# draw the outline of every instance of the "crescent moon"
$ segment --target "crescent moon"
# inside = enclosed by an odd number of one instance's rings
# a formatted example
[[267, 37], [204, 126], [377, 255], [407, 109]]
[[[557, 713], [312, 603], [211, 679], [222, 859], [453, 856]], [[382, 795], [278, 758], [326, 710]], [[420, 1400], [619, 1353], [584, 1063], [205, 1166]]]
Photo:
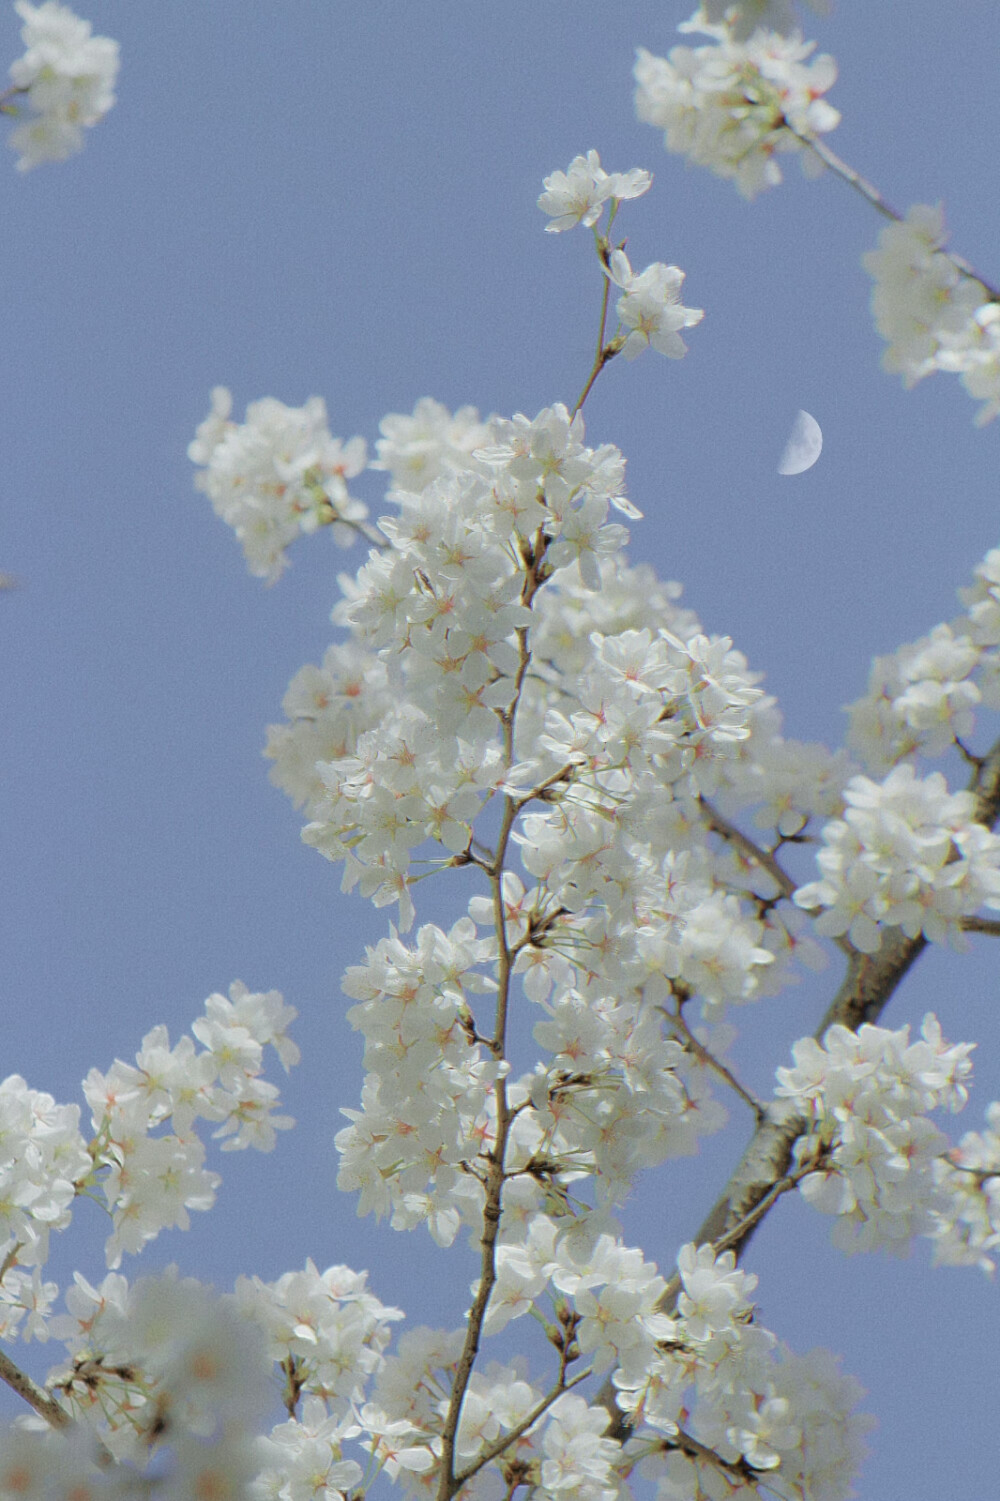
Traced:
[[823, 440], [821, 430], [814, 417], [804, 410], [799, 410], [778, 466], [778, 473], [784, 475], [798, 475], [813, 466], [820, 455]]

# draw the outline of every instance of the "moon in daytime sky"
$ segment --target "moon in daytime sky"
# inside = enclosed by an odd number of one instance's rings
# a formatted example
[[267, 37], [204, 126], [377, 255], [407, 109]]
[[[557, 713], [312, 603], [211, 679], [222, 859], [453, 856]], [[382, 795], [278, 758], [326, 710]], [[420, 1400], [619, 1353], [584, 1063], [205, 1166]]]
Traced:
[[822, 447], [822, 432], [814, 417], [804, 410], [799, 410], [778, 466], [778, 473], [784, 475], [798, 475], [813, 466], [819, 457]]

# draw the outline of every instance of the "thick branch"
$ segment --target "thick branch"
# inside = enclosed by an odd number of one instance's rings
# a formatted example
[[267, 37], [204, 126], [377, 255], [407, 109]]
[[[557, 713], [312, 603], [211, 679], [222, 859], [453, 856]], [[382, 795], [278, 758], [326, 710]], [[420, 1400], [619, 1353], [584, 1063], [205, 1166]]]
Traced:
[[977, 917], [968, 917], [961, 921], [961, 926], [964, 931], [985, 934], [992, 936], [1000, 936], [1000, 919], [989, 919]]
[[[775, 1100], [764, 1110], [764, 1118], [725, 1190], [696, 1235], [697, 1244], [715, 1241], [745, 1219], [778, 1180], [787, 1173], [796, 1139], [810, 1127], [789, 1101]], [[814, 1036], [820, 1041], [830, 1026], [837, 1023], [856, 1031], [864, 1023], [876, 1023], [903, 978], [928, 945], [923, 935], [909, 940], [899, 929], [883, 931], [881, 949], [871, 956], [853, 952], [843, 981]], [[974, 820], [992, 828], [1000, 815], [1000, 740], [974, 769], [969, 789], [974, 795]], [[739, 1256], [759, 1221], [754, 1220], [735, 1247]]]

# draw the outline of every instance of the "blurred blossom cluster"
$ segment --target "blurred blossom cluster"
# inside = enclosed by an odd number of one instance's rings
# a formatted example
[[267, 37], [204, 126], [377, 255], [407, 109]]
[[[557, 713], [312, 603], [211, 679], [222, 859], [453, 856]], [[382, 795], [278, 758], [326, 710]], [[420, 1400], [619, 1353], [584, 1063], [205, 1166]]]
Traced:
[[665, 59], [639, 48], [635, 68], [637, 118], [663, 131], [666, 148], [734, 183], [743, 197], [750, 198], [783, 181], [777, 155], [797, 153], [804, 172], [815, 176], [823, 166], [802, 138], [827, 133], [839, 123], [840, 115], [822, 96], [836, 80], [836, 60], [825, 54], [811, 59], [816, 43], [804, 42], [800, 34], [786, 36], [776, 31], [733, 29], [725, 20], [715, 25], [701, 11], [677, 29], [710, 37], [710, 44], [698, 47], [676, 46]]
[[367, 516], [367, 508], [349, 495], [346, 482], [367, 467], [367, 448], [363, 439], [355, 438], [346, 443], [329, 435], [324, 401], [314, 396], [302, 408], [291, 408], [270, 397], [249, 404], [243, 424], [231, 420], [232, 398], [226, 387], [216, 387], [211, 394], [212, 409], [189, 446], [189, 458], [205, 469], [195, 480], [222, 519], [232, 526], [241, 542], [251, 572], [272, 584], [287, 565], [286, 549], [299, 535], [330, 525], [336, 541], [348, 547], [355, 538], [354, 526]]
[[[703, 0], [700, 14], [709, 22], [715, 24], [726, 22], [737, 40], [744, 41], [758, 29], [766, 29], [787, 35], [798, 29], [799, 21], [792, 0]], [[807, 0], [813, 10], [821, 15], [827, 14], [831, 7], [831, 0]]]
[[0, 107], [18, 117], [25, 111], [29, 117], [13, 131], [8, 144], [19, 153], [18, 168], [23, 171], [45, 162], [63, 160], [83, 149], [83, 129], [97, 123], [115, 103], [114, 88], [119, 66], [119, 43], [103, 36], [92, 36], [90, 23], [80, 19], [68, 7], [50, 0], [36, 7], [27, 0], [16, 0], [15, 9], [24, 22], [21, 35], [27, 51], [10, 66], [11, 89], [0, 97]]
[[890, 224], [880, 233], [878, 250], [867, 252], [861, 260], [873, 279], [872, 309], [878, 331], [887, 342], [882, 364], [887, 371], [900, 374], [907, 389], [936, 370], [958, 373], [969, 395], [983, 403], [976, 416], [976, 425], [983, 425], [1000, 414], [1000, 302], [968, 269], [945, 252], [946, 236], [942, 206], [913, 205], [903, 220]]

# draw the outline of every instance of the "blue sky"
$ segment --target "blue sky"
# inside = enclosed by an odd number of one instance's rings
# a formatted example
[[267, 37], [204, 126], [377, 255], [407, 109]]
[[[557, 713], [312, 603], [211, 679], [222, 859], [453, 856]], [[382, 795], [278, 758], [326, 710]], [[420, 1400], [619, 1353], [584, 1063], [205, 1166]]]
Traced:
[[[123, 47], [118, 104], [75, 160], [22, 175], [1, 158], [0, 566], [23, 582], [0, 600], [3, 635], [3, 1071], [72, 1101], [88, 1068], [130, 1056], [156, 1021], [179, 1033], [232, 978], [285, 992], [305, 1059], [284, 1091], [299, 1125], [272, 1156], [227, 1155], [218, 1207], [187, 1235], [164, 1234], [145, 1257], [228, 1285], [241, 1270], [271, 1277], [312, 1258], [369, 1269], [374, 1290], [417, 1323], [457, 1324], [473, 1260], [355, 1218], [353, 1198], [336, 1193], [333, 1135], [361, 1089], [360, 1046], [344, 1020], [338, 978], [385, 930], [384, 915], [339, 892], [339, 872], [299, 842], [299, 818], [268, 781], [260, 749], [291, 675], [328, 645], [337, 571], [360, 564], [321, 535], [296, 547], [291, 572], [271, 591], [247, 575], [235, 540], [193, 488], [186, 448], [220, 381], [237, 400], [326, 398], [334, 433], [375, 438], [379, 419], [425, 395], [507, 415], [574, 398], [589, 368], [601, 289], [586, 233], [547, 237], [535, 203], [543, 176], [594, 146], [609, 170], [650, 167], [654, 190], [622, 213], [633, 265], [664, 259], [686, 270], [685, 303], [706, 309], [685, 360], [612, 365], [587, 403], [590, 440], [617, 442], [629, 460], [629, 493], [647, 518], [633, 527], [632, 555], [678, 581], [708, 630], [730, 634], [781, 700], [789, 736], [841, 743], [844, 705], [864, 690], [869, 660], [956, 614], [954, 591], [998, 536], [998, 424], [977, 431], [974, 404], [955, 380], [938, 374], [910, 393], [881, 371], [861, 257], [882, 227], [873, 210], [832, 177], [809, 183], [790, 160], [784, 185], [748, 205], [731, 185], [664, 153], [659, 135], [633, 118], [630, 71], [636, 45], [665, 54], [688, 10], [667, 0], [588, 3], [287, 0], [281, 5], [93, 2], [82, 12]], [[976, 1272], [931, 1271], [925, 1247], [903, 1263], [835, 1254], [824, 1220], [786, 1199], [748, 1253], [764, 1322], [797, 1350], [829, 1345], [866, 1387], [880, 1425], [859, 1494], [868, 1501], [991, 1494], [997, 1467], [995, 1290]], [[1000, 12], [991, 0], [875, 6], [843, 0], [808, 29], [841, 65], [830, 99], [845, 117], [829, 141], [898, 207], [944, 200], [953, 246], [995, 283], [1000, 210], [994, 190]], [[1000, 1086], [997, 1045], [999, 953], [984, 938], [968, 957], [928, 954], [883, 1018], [895, 1027], [936, 1009], [948, 1038], [980, 1041], [973, 1101], [951, 1130], [976, 1129]], [[743, 1147], [749, 1123], [739, 1119], [698, 1158], [644, 1184], [626, 1213], [627, 1232], [664, 1264], [693, 1232]], [[840, 972], [739, 1014], [745, 1075], [762, 1089], [794, 1039], [813, 1030]], [[797, 479], [775, 473], [782, 444], [798, 407], [816, 415], [826, 439], [819, 464]], [[82, 1211], [52, 1265], [102, 1275], [102, 1224]], [[18, 20], [0, 11], [0, 60], [19, 56]], [[368, 474], [354, 488], [375, 504], [380, 476]]]

